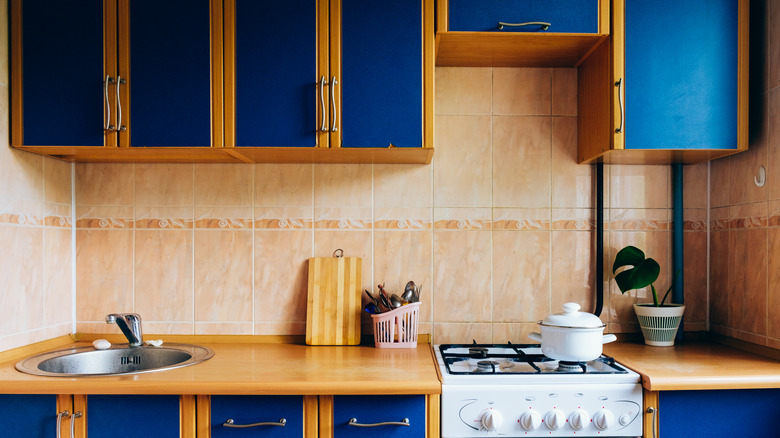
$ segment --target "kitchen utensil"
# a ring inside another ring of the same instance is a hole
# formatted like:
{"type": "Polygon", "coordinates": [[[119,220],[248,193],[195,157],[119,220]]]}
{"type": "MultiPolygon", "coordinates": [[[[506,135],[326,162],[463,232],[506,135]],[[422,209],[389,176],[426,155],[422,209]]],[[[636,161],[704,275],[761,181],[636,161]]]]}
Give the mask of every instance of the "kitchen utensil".
{"type": "Polygon", "coordinates": [[[380,307],[380,304],[377,298],[367,290],[363,290],[366,295],[374,305],[378,308],[380,307]]]}
{"type": "Polygon", "coordinates": [[[402,300],[397,294],[392,294],[390,297],[390,302],[393,308],[398,308],[408,302],[406,300],[402,300]]]}
{"type": "Polygon", "coordinates": [[[580,306],[575,303],[564,303],[562,312],[549,315],[542,321],[537,322],[541,328],[541,333],[535,332],[529,334],[529,338],[541,343],[542,354],[550,358],[570,362],[584,362],[598,358],[602,352],[602,345],[617,340],[614,334],[603,335],[605,324],[595,315],[585,312],[580,312],[580,306]]]}
{"type": "Polygon", "coordinates": [[[360,343],[360,317],[362,306],[360,295],[362,260],[357,257],[337,257],[338,249],[332,257],[313,257],[308,260],[308,283],[306,341],[306,345],[356,345],[360,343]]]}
{"type": "Polygon", "coordinates": [[[408,302],[412,302],[412,301],[414,297],[414,291],[416,287],[414,281],[409,281],[406,285],[404,291],[400,297],[408,302]]]}

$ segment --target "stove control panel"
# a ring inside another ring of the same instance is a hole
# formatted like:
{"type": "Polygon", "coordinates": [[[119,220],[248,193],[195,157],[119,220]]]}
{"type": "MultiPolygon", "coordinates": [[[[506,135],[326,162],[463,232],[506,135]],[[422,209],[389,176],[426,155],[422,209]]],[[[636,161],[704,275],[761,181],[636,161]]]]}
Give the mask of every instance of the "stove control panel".
{"type": "Polygon", "coordinates": [[[445,385],[442,389],[441,430],[443,438],[460,438],[494,436],[515,437],[576,437],[587,436],[610,437],[636,437],[642,435],[642,389],[640,384],[555,385],[507,385],[482,387],[469,385],[445,385]]]}

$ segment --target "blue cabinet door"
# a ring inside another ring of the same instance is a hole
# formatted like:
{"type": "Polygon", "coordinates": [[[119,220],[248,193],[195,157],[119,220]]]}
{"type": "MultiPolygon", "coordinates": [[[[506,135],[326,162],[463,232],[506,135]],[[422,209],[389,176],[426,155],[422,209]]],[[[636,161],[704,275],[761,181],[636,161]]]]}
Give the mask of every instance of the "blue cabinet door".
{"type": "Polygon", "coordinates": [[[659,435],[664,438],[678,438],[747,437],[766,437],[777,436],[777,420],[780,416],[780,389],[756,389],[752,390],[672,391],[660,391],[659,396],[659,435]]]}
{"type": "Polygon", "coordinates": [[[0,394],[0,411],[2,415],[0,419],[0,436],[27,438],[48,438],[56,436],[56,395],[16,395],[0,394]]]}
{"type": "Polygon", "coordinates": [[[426,434],[425,395],[362,395],[360,396],[334,396],[334,415],[333,422],[335,438],[362,438],[369,437],[402,438],[413,437],[424,438],[426,434]],[[357,423],[368,424],[386,422],[400,422],[405,418],[409,420],[409,426],[387,425],[372,427],[364,427],[350,426],[349,421],[354,418],[357,423]]]}
{"type": "Polygon", "coordinates": [[[211,396],[211,438],[225,437],[229,438],[256,437],[269,437],[273,438],[292,437],[297,438],[303,436],[303,396],[240,396],[236,395],[222,396],[211,396]],[[235,425],[245,425],[258,423],[277,422],[282,419],[286,420],[284,426],[264,425],[247,428],[230,428],[222,425],[228,420],[232,420],[235,425]]]}
{"type": "Polygon", "coordinates": [[[340,83],[342,99],[338,115],[341,119],[342,129],[342,147],[372,147],[385,148],[392,144],[397,147],[421,147],[423,143],[423,110],[422,5],[420,0],[398,0],[390,2],[357,0],[342,0],[342,58],[340,83]]]}
{"type": "Polygon", "coordinates": [[[103,88],[104,73],[103,24],[103,0],[84,0],[76,2],[54,2],[46,0],[23,0],[12,5],[21,8],[21,51],[22,69],[12,69],[21,72],[21,77],[11,77],[14,83],[21,82],[23,126],[21,143],[13,146],[103,146],[104,97],[103,88]]]}
{"type": "Polygon", "coordinates": [[[254,0],[235,0],[235,118],[236,146],[286,146],[309,147],[316,146],[317,80],[317,0],[260,1],[254,0]]]}
{"type": "Polygon", "coordinates": [[[738,0],[625,0],[625,146],[631,149],[737,149],[738,143],[738,0]]]}
{"type": "Polygon", "coordinates": [[[211,146],[211,67],[210,0],[131,0],[129,4],[129,17],[119,16],[120,21],[129,18],[129,66],[123,66],[120,53],[120,71],[129,71],[130,115],[130,146],[211,146]]]}
{"type": "Polygon", "coordinates": [[[87,401],[87,430],[90,438],[112,438],[129,434],[136,437],[175,438],[180,437],[180,417],[179,396],[173,395],[89,395],[87,401]]]}
{"type": "MultiPolygon", "coordinates": [[[[559,33],[598,33],[598,0],[547,0],[543,1],[533,0],[448,0],[449,14],[449,31],[470,31],[475,32],[498,31],[498,22],[520,23],[531,22],[544,22],[551,24],[545,31],[559,33]]],[[[533,32],[542,30],[540,26],[533,26],[515,27],[505,26],[500,32],[533,32]]]]}

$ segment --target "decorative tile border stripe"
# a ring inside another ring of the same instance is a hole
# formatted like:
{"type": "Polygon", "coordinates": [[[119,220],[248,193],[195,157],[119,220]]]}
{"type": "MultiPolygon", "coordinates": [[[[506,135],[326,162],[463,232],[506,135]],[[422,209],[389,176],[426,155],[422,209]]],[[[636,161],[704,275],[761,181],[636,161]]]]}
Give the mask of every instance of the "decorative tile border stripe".
{"type": "Polygon", "coordinates": [[[439,220],[434,223],[434,229],[441,230],[463,230],[484,231],[488,231],[492,230],[492,221],[488,220],[482,220],[464,219],[460,220],[454,219],[448,219],[446,220],[439,220]]]}
{"type": "Polygon", "coordinates": [[[402,219],[382,219],[374,222],[374,228],[384,230],[428,230],[432,229],[432,223],[430,220],[402,219]]]}
{"type": "Polygon", "coordinates": [[[169,218],[146,218],[144,219],[139,219],[135,221],[135,229],[192,229],[194,224],[193,219],[169,218]]]}
{"type": "Polygon", "coordinates": [[[14,214],[7,213],[3,214],[0,214],[0,223],[4,224],[23,225],[28,225],[37,226],[44,225],[44,220],[39,218],[34,215],[14,214]]]}
{"type": "Polygon", "coordinates": [[[667,231],[671,229],[671,225],[668,221],[663,221],[640,219],[628,219],[624,220],[609,221],[608,225],[608,229],[615,231],[667,231]]]}
{"type": "Polygon", "coordinates": [[[516,230],[532,230],[537,231],[550,230],[551,224],[549,220],[536,220],[532,219],[516,220],[512,219],[510,220],[497,220],[492,222],[492,226],[493,230],[507,231],[516,230]]]}
{"type": "Polygon", "coordinates": [[[227,218],[202,218],[204,219],[199,219],[194,222],[194,227],[197,229],[252,229],[253,224],[251,219],[227,218]]]}
{"type": "Polygon", "coordinates": [[[311,219],[291,218],[266,218],[262,219],[254,220],[254,229],[310,229],[313,227],[313,223],[311,219]]]}
{"type": "Polygon", "coordinates": [[[135,222],[131,219],[123,218],[116,218],[110,217],[108,218],[81,218],[76,221],[76,225],[78,229],[124,229],[133,228],[135,222]]]}
{"type": "Polygon", "coordinates": [[[347,229],[370,230],[372,227],[372,222],[368,220],[353,219],[343,218],[337,219],[319,219],[314,221],[314,229],[340,229],[342,230],[347,229]]]}

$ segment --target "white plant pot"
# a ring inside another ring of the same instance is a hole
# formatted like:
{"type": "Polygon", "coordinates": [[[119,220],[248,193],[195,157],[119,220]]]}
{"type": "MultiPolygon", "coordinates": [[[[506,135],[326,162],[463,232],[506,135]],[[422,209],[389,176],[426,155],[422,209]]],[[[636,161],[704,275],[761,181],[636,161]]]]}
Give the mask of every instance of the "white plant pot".
{"type": "Polygon", "coordinates": [[[645,340],[645,344],[653,346],[670,346],[674,345],[674,341],[685,309],[685,305],[678,305],[674,304],[657,307],[651,305],[634,304],[634,309],[638,319],[645,340]]]}

